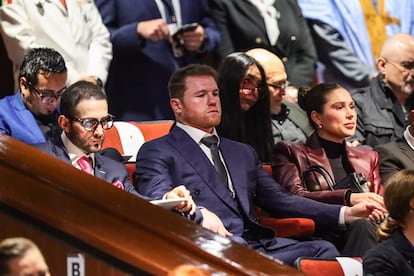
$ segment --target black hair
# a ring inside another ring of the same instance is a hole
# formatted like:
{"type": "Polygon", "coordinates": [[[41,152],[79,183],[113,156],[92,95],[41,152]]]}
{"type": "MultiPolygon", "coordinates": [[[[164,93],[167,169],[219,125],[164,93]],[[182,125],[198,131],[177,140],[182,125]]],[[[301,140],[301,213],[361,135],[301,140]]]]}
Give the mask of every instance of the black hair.
{"type": "Polygon", "coordinates": [[[332,92],[332,91],[343,87],[339,85],[340,84],[329,82],[325,83],[321,83],[314,86],[312,88],[308,87],[300,87],[298,91],[298,103],[301,108],[305,111],[308,117],[309,121],[315,129],[317,127],[311,118],[311,114],[314,110],[322,115],[324,106],[327,101],[326,96],[332,92]]]}
{"type": "Polygon", "coordinates": [[[218,81],[222,110],[222,117],[220,125],[217,128],[219,134],[224,137],[249,144],[255,149],[262,162],[270,162],[271,158],[271,151],[273,144],[273,139],[271,126],[270,107],[270,96],[266,82],[266,76],[263,67],[253,57],[241,52],[235,52],[224,58],[218,70],[218,81]],[[241,109],[240,98],[240,84],[251,65],[256,65],[259,70],[261,78],[259,95],[263,95],[257,101],[249,110],[245,112],[241,109]]]}
{"type": "Polygon", "coordinates": [[[63,58],[60,53],[50,48],[33,48],[28,51],[23,60],[21,67],[20,66],[19,79],[24,76],[34,87],[38,82],[38,75],[41,71],[49,73],[63,73],[68,72],[63,58]]]}

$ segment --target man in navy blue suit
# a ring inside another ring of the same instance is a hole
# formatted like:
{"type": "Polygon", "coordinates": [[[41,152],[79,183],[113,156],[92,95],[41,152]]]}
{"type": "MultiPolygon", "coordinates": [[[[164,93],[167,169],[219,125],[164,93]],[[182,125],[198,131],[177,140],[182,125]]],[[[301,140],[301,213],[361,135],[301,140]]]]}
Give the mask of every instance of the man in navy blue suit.
{"type": "Polygon", "coordinates": [[[169,106],[167,86],[168,80],[175,70],[190,63],[201,63],[206,54],[213,52],[219,41],[219,33],[211,16],[207,0],[94,0],[110,33],[113,47],[113,58],[110,68],[106,88],[107,93],[110,104],[110,112],[122,120],[144,121],[149,120],[172,119],[173,115],[169,106]],[[176,31],[186,24],[197,23],[195,27],[186,29],[182,34],[175,36],[176,31]]]}
{"type": "MultiPolygon", "coordinates": [[[[129,180],[127,171],[123,164],[105,156],[100,153],[105,136],[105,131],[113,126],[114,116],[108,114],[108,106],[106,96],[102,91],[100,87],[88,81],[79,81],[70,86],[64,94],[61,101],[61,113],[58,118],[58,125],[63,130],[60,136],[44,143],[32,145],[33,146],[58,158],[84,171],[108,182],[117,188],[121,189],[141,197],[137,192],[129,180]]],[[[179,186],[163,194],[162,198],[172,198],[183,197],[183,201],[176,206],[177,210],[184,213],[189,212],[190,216],[195,214],[196,207],[184,186],[179,186]]]]}
{"type": "Polygon", "coordinates": [[[146,143],[141,147],[137,157],[137,179],[139,192],[151,198],[158,198],[164,193],[179,185],[185,185],[196,203],[201,209],[203,216],[202,226],[289,264],[301,256],[331,258],[339,254],[332,244],[322,240],[301,242],[284,238],[275,238],[275,234],[272,230],[259,225],[255,211],[254,205],[262,207],[274,217],[305,217],[313,219],[318,227],[336,229],[362,217],[368,217],[373,220],[383,220],[385,210],[379,205],[366,203],[348,207],[321,203],[305,198],[289,194],[263,170],[255,152],[251,146],[219,137],[215,129],[221,118],[221,108],[215,72],[211,67],[204,65],[190,65],[176,71],[169,82],[170,104],[178,122],[168,135],[146,143]],[[213,153],[202,141],[205,137],[215,136],[219,141],[220,158],[225,167],[227,176],[220,177],[213,165],[216,160],[213,153]]]}

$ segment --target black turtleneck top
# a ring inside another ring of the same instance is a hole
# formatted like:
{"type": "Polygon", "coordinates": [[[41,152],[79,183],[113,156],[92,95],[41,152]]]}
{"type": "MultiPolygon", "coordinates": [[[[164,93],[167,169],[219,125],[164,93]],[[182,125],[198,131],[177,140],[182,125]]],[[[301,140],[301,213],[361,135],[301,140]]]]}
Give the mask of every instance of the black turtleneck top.
{"type": "Polygon", "coordinates": [[[334,174],[335,184],[341,180],[354,171],[348,160],[346,153],[346,142],[340,143],[333,142],[322,138],[318,136],[320,141],[320,143],[326,154],[329,160],[332,170],[334,174]]]}

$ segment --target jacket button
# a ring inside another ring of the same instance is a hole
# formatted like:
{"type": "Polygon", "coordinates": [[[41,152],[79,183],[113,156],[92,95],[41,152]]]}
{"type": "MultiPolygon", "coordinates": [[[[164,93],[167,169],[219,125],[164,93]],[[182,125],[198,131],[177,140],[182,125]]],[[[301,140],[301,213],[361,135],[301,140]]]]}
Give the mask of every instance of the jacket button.
{"type": "Polygon", "coordinates": [[[260,37],[258,37],[255,39],[255,43],[258,44],[262,44],[263,41],[262,40],[260,37]]]}
{"type": "Polygon", "coordinates": [[[194,195],[200,195],[200,190],[199,189],[195,189],[194,191],[194,195]]]}
{"type": "Polygon", "coordinates": [[[291,41],[296,41],[297,40],[296,35],[295,37],[294,35],[290,37],[291,41]]]}

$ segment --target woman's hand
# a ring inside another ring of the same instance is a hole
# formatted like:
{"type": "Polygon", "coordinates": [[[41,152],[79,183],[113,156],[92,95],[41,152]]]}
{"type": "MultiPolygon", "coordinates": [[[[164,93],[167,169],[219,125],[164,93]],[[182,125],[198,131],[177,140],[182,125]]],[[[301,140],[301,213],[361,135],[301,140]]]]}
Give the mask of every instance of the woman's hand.
{"type": "Polygon", "coordinates": [[[377,194],[370,192],[366,193],[352,193],[350,197],[350,200],[351,206],[355,205],[361,202],[370,202],[378,204],[385,208],[383,197],[377,194]]]}

